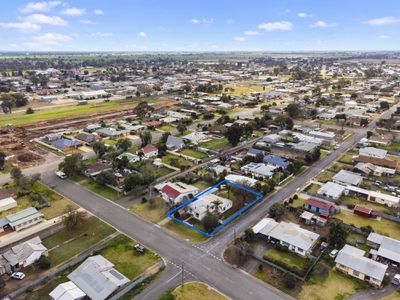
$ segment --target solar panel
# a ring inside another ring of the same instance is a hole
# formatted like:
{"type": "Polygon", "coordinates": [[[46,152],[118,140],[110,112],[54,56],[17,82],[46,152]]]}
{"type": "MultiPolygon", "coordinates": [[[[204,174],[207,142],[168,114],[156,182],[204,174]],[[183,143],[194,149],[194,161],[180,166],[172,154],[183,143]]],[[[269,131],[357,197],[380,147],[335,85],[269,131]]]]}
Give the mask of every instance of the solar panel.
{"type": "Polygon", "coordinates": [[[108,272],[111,274],[119,280],[125,279],[123,278],[125,277],[114,269],[112,269],[108,272]]]}

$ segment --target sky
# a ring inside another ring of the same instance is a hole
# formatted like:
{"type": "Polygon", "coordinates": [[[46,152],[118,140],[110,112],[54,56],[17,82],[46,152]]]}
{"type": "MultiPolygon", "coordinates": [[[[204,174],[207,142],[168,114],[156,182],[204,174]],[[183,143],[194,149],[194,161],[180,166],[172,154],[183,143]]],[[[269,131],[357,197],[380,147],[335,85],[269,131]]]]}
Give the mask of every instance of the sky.
{"type": "Polygon", "coordinates": [[[226,0],[57,0],[43,1],[1,0],[0,19],[0,50],[7,51],[188,51],[321,51],[346,50],[400,50],[400,0],[226,0]]]}

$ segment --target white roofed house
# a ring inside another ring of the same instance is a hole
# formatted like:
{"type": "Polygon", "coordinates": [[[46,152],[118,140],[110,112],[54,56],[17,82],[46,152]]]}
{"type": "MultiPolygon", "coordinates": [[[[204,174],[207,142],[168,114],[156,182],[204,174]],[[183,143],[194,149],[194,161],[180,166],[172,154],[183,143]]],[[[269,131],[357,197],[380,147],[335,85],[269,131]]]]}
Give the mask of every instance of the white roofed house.
{"type": "Polygon", "coordinates": [[[69,281],[58,285],[49,295],[53,300],[77,300],[84,299],[85,296],[86,298],[86,294],[78,287],[71,281],[69,281]]]}
{"type": "Polygon", "coordinates": [[[8,250],[1,254],[1,260],[0,273],[9,266],[10,266],[13,271],[15,271],[33,264],[35,262],[43,255],[46,256],[48,255],[48,250],[42,243],[41,239],[38,237],[34,237],[34,238],[12,247],[8,250]]]}
{"type": "Polygon", "coordinates": [[[283,221],[279,223],[274,220],[270,218],[265,218],[254,226],[253,229],[254,233],[265,237],[270,241],[276,242],[283,246],[288,248],[288,250],[296,253],[303,257],[307,257],[311,255],[313,249],[317,244],[320,236],[316,233],[302,228],[298,224],[286,222],[283,221]]]}
{"type": "Polygon", "coordinates": [[[88,258],[76,269],[72,273],[67,276],[73,283],[91,299],[96,300],[102,300],[107,298],[119,288],[129,282],[129,279],[115,269],[113,264],[102,256],[101,255],[97,255],[88,258]]]}
{"type": "Polygon", "coordinates": [[[386,157],[387,153],[387,151],[385,150],[372,147],[365,147],[359,149],[359,154],[360,156],[364,156],[378,158],[383,159],[386,157]]]}
{"type": "Polygon", "coordinates": [[[264,179],[268,179],[272,177],[279,169],[279,167],[267,164],[261,163],[255,163],[253,162],[241,167],[241,169],[246,175],[250,174],[253,178],[264,179]]]}
{"type": "Polygon", "coordinates": [[[367,239],[367,244],[377,250],[371,250],[370,253],[381,261],[381,262],[394,264],[400,267],[400,241],[392,238],[388,237],[372,232],[371,232],[367,239]]]}
{"type": "Polygon", "coordinates": [[[360,185],[363,179],[363,177],[358,174],[344,170],[340,170],[334,177],[333,175],[333,182],[338,184],[349,185],[357,186],[360,185]]]}
{"type": "Polygon", "coordinates": [[[208,137],[208,136],[202,132],[193,132],[188,134],[184,136],[183,135],[183,139],[187,140],[192,143],[197,145],[198,144],[203,141],[209,138],[208,137]]]}
{"type": "Polygon", "coordinates": [[[335,200],[339,199],[342,196],[346,189],[345,186],[332,182],[327,182],[318,190],[317,194],[324,196],[331,199],[335,200]]]}
{"type": "Polygon", "coordinates": [[[381,286],[385,276],[388,266],[384,264],[378,262],[364,256],[366,252],[362,250],[349,245],[345,245],[339,252],[335,260],[336,265],[336,269],[346,274],[367,282],[372,285],[377,287],[381,286]]]}
{"type": "Polygon", "coordinates": [[[12,197],[8,197],[0,200],[0,212],[1,212],[17,207],[17,203],[12,197]]]}
{"type": "Polygon", "coordinates": [[[232,201],[214,194],[206,194],[201,196],[197,199],[189,204],[187,208],[189,213],[196,219],[200,221],[209,213],[216,214],[220,215],[228,210],[232,207],[232,201]]]}

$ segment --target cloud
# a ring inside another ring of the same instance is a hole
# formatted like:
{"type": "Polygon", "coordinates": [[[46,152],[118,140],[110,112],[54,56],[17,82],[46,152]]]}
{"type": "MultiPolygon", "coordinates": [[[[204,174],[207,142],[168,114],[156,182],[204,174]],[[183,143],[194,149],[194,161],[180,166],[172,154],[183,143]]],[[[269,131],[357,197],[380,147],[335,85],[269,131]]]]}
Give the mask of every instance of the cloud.
{"type": "Polygon", "coordinates": [[[39,42],[51,44],[56,44],[60,42],[67,42],[73,40],[72,36],[56,33],[44,33],[46,34],[34,36],[33,39],[34,41],[39,42]]]}
{"type": "Polygon", "coordinates": [[[313,16],[310,14],[308,14],[304,12],[301,12],[297,14],[298,17],[303,18],[308,18],[313,16]]]}
{"type": "Polygon", "coordinates": [[[211,18],[212,19],[199,19],[193,18],[192,20],[191,18],[191,23],[195,24],[199,24],[201,23],[206,24],[210,24],[214,22],[215,21],[211,18]]]}
{"type": "Polygon", "coordinates": [[[144,37],[147,37],[146,33],[144,32],[140,32],[139,31],[138,36],[146,38],[144,37]]]}
{"type": "Polygon", "coordinates": [[[92,12],[96,15],[102,15],[105,13],[100,9],[96,9],[92,12]]]}
{"type": "Polygon", "coordinates": [[[60,1],[45,1],[41,2],[30,2],[23,7],[19,9],[20,11],[24,13],[28,13],[36,11],[44,12],[48,11],[57,6],[61,5],[63,3],[60,1]]]}
{"type": "Polygon", "coordinates": [[[7,29],[16,29],[24,32],[33,31],[39,30],[41,28],[40,25],[34,23],[28,22],[10,22],[6,23],[0,23],[0,28],[7,29]]]}
{"type": "Polygon", "coordinates": [[[80,16],[85,14],[85,9],[78,8],[74,7],[70,8],[67,8],[61,12],[61,14],[71,16],[80,16]]]}
{"type": "Polygon", "coordinates": [[[91,36],[105,37],[109,37],[113,35],[112,33],[106,32],[95,32],[97,33],[92,33],[91,36]]]}
{"type": "Polygon", "coordinates": [[[28,16],[24,19],[25,21],[37,24],[46,24],[56,26],[64,26],[68,24],[67,21],[66,21],[60,17],[56,16],[49,16],[41,14],[33,14],[28,16]]]}
{"type": "Polygon", "coordinates": [[[338,25],[335,23],[328,23],[324,21],[320,20],[314,23],[309,25],[309,27],[314,28],[323,28],[334,27],[338,25]]]}
{"type": "Polygon", "coordinates": [[[383,39],[387,39],[391,37],[388,35],[380,35],[379,38],[383,39]]]}
{"type": "Polygon", "coordinates": [[[215,50],[219,49],[219,46],[217,45],[212,45],[211,44],[210,49],[215,50]]]}
{"type": "Polygon", "coordinates": [[[378,26],[382,25],[395,24],[400,22],[400,18],[397,18],[390,16],[387,17],[377,18],[369,20],[363,23],[370,25],[378,26]]]}
{"type": "Polygon", "coordinates": [[[227,19],[229,20],[226,20],[226,24],[228,25],[232,25],[234,22],[235,21],[231,19],[227,19]]]}
{"type": "Polygon", "coordinates": [[[84,19],[79,21],[81,22],[81,23],[89,25],[94,25],[98,23],[95,22],[90,20],[84,19]]]}
{"type": "Polygon", "coordinates": [[[245,34],[251,36],[260,35],[260,32],[259,31],[249,30],[250,31],[245,31],[245,34]]]}
{"type": "Polygon", "coordinates": [[[278,31],[276,30],[284,31],[288,31],[292,30],[293,26],[293,25],[291,22],[287,21],[282,21],[278,22],[271,22],[263,23],[258,25],[258,28],[261,29],[268,31],[278,31]]]}
{"type": "Polygon", "coordinates": [[[245,41],[245,38],[239,36],[232,38],[236,41],[241,42],[245,41]]]}

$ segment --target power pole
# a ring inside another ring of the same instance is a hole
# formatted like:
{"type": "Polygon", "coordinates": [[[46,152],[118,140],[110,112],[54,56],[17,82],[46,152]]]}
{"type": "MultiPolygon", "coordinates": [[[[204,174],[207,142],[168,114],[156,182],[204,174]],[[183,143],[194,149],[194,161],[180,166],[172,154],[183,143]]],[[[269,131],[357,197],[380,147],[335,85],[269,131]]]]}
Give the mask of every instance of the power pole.
{"type": "Polygon", "coordinates": [[[182,261],[181,268],[181,272],[182,270],[181,277],[181,284],[183,287],[184,281],[184,265],[182,261]]]}
{"type": "Polygon", "coordinates": [[[234,239],[234,243],[236,243],[236,230],[234,227],[233,231],[234,239]]]}

